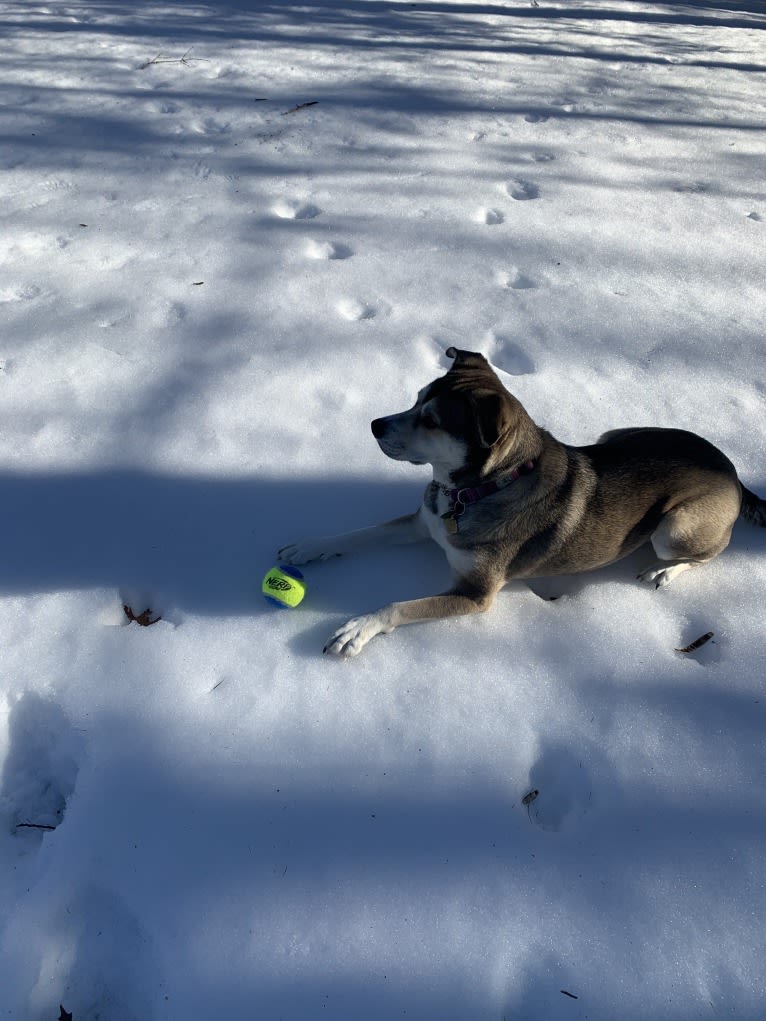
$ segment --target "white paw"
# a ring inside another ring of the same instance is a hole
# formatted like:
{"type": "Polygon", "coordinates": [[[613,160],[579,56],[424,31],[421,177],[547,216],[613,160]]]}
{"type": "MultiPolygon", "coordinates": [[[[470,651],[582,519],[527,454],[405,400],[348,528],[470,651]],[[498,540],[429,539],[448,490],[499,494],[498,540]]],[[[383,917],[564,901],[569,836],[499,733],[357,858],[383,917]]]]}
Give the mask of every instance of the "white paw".
{"type": "Polygon", "coordinates": [[[315,561],[323,561],[341,554],[328,549],[324,540],[306,540],[284,546],[279,550],[277,555],[280,561],[288,565],[303,565],[315,561]]]}
{"type": "Polygon", "coordinates": [[[656,587],[660,587],[664,583],[664,569],[654,566],[643,570],[637,575],[637,579],[642,582],[649,584],[654,583],[656,587]]]}
{"type": "Polygon", "coordinates": [[[381,633],[388,633],[394,629],[378,614],[369,614],[352,619],[347,622],[333,634],[324,647],[323,652],[345,658],[356,656],[372,638],[381,633]]]}
{"type": "Polygon", "coordinates": [[[651,566],[639,573],[638,578],[641,581],[654,584],[656,589],[668,585],[672,579],[695,565],[691,563],[683,562],[675,564],[666,564],[658,563],[651,566]]]}

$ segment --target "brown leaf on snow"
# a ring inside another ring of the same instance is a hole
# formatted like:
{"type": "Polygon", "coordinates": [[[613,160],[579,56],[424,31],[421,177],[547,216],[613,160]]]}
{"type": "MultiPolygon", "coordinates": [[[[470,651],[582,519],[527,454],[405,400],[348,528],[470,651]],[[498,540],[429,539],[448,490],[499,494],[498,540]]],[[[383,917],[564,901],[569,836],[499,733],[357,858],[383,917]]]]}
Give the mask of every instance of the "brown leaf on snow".
{"type": "Polygon", "coordinates": [[[156,617],[152,617],[152,611],[149,607],[137,615],[130,606],[124,605],[123,609],[129,622],[135,622],[143,627],[147,627],[156,623],[162,619],[161,615],[157,615],[156,617]]]}

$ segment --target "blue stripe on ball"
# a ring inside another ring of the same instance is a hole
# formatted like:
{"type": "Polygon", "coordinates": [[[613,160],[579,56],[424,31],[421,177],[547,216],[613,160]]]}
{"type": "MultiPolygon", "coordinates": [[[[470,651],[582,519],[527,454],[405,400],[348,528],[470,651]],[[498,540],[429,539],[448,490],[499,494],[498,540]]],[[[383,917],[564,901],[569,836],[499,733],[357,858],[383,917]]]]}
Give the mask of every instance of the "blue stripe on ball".
{"type": "Polygon", "coordinates": [[[278,569],[284,573],[298,580],[304,581],[304,575],[296,568],[290,565],[279,564],[278,569]]]}

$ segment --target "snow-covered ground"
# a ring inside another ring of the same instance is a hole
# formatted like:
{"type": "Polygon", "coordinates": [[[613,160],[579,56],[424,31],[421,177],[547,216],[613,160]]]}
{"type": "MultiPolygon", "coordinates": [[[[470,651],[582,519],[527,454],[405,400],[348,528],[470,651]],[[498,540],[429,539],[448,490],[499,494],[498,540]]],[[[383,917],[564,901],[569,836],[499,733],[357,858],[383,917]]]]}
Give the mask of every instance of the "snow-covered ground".
{"type": "Polygon", "coordinates": [[[657,593],[633,580],[644,554],[599,574],[537,588],[509,587],[488,616],[399,629],[347,663],[321,657],[322,642],[348,615],[446,585],[446,566],[436,548],[379,553],[306,568],[310,594],[294,613],[269,610],[259,584],[281,543],[403,514],[417,506],[428,471],[386,460],[370,435],[369,419],[407,407],[420,387],[447,368],[446,346],[483,350],[536,420],[567,442],[589,443],[606,429],[641,423],[693,428],[723,447],[749,486],[766,496],[766,9],[750,0],[562,3],[351,0],[161,2],[157,0],[0,0],[0,664],[0,1018],[52,1021],[62,1008],[77,1021],[188,1019],[501,1021],[762,1018],[766,1010],[766,699],[763,608],[766,585],[766,533],[740,524],[724,556],[657,593]],[[127,623],[122,605],[163,615],[151,628],[127,623]],[[710,630],[715,639],[691,656],[673,651],[710,630]]]}

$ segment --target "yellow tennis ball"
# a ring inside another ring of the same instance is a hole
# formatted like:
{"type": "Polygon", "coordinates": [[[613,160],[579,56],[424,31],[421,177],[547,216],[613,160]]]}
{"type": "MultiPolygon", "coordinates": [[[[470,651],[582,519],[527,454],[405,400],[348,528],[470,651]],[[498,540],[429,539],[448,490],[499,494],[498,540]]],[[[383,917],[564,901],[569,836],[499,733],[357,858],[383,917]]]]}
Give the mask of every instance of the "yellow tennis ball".
{"type": "Polygon", "coordinates": [[[268,603],[281,608],[296,608],[306,595],[306,585],[301,572],[291,566],[279,565],[270,569],[264,577],[262,585],[262,592],[268,603]]]}

